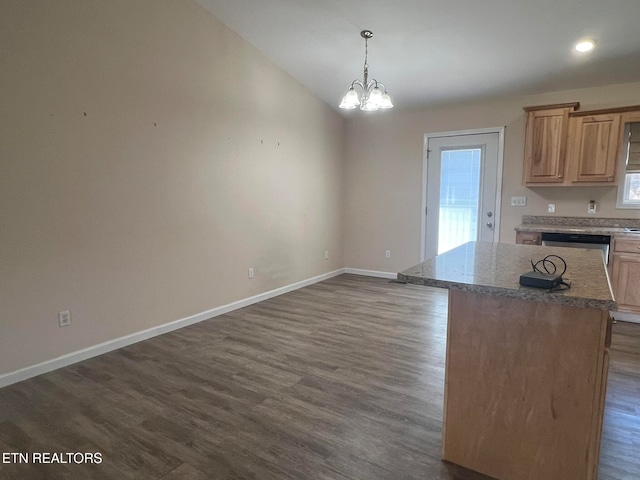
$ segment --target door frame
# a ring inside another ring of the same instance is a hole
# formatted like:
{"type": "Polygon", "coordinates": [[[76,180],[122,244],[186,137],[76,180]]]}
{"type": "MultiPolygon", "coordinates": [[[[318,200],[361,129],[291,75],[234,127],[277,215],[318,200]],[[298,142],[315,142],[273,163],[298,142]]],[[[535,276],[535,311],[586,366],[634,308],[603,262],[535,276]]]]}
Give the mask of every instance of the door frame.
{"type": "Polygon", "coordinates": [[[425,260],[426,238],[427,187],[428,183],[427,173],[428,149],[429,139],[439,137],[448,137],[483,134],[498,134],[498,161],[496,173],[496,202],[494,220],[493,241],[498,243],[500,236],[501,198],[502,192],[504,149],[505,127],[499,127],[454,131],[428,133],[424,134],[422,187],[421,196],[422,200],[421,205],[421,227],[420,260],[421,262],[425,260]]]}

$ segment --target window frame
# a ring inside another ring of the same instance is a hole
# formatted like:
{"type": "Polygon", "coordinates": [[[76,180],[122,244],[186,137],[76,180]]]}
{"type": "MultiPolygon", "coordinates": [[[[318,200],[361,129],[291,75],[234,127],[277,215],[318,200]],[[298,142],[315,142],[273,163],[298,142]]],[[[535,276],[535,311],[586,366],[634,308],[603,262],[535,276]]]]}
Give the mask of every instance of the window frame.
{"type": "Polygon", "coordinates": [[[630,175],[640,175],[640,172],[628,172],[621,167],[622,173],[618,186],[618,190],[617,209],[640,209],[640,199],[636,200],[629,199],[630,189],[630,175]]]}
{"type": "Polygon", "coordinates": [[[623,115],[621,126],[623,130],[621,137],[622,142],[620,146],[619,163],[619,171],[617,191],[617,196],[616,209],[631,209],[640,210],[640,200],[631,200],[628,198],[630,193],[630,175],[640,175],[640,170],[627,171],[626,166],[629,153],[629,141],[628,143],[630,124],[640,122],[640,113],[632,113],[634,114],[623,115]]]}

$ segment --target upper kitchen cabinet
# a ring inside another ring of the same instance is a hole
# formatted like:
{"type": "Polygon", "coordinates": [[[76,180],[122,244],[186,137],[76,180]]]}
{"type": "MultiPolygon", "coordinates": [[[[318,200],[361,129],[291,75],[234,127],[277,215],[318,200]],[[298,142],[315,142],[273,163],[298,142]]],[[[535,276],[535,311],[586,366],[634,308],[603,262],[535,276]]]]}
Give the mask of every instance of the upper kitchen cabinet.
{"type": "Polygon", "coordinates": [[[615,175],[621,123],[621,113],[603,113],[599,114],[579,113],[573,113],[569,121],[569,136],[567,158],[571,183],[598,182],[616,184],[616,179],[615,175]]]}
{"type": "Polygon", "coordinates": [[[606,185],[615,186],[618,182],[617,170],[620,163],[622,153],[627,151],[623,147],[624,119],[640,113],[640,106],[632,106],[593,111],[578,112],[579,103],[565,104],[523,108],[527,113],[527,118],[523,172],[523,183],[528,186],[589,186],[606,185]]]}
{"type": "Polygon", "coordinates": [[[525,138],[525,145],[523,179],[523,183],[533,185],[538,184],[561,183],[565,182],[565,162],[568,132],[569,114],[579,107],[579,102],[572,103],[523,108],[527,114],[527,120],[525,138]]]}

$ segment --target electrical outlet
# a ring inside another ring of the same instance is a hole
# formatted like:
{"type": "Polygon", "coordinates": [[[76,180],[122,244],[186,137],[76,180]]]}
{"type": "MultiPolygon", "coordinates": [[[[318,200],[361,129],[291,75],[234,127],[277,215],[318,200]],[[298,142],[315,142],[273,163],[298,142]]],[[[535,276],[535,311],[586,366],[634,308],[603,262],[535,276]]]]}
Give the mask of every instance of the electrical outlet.
{"type": "Polygon", "coordinates": [[[329,258],[329,251],[327,250],[325,250],[324,254],[324,258],[327,259],[329,258]]]}
{"type": "Polygon", "coordinates": [[[69,326],[71,323],[71,314],[69,310],[65,311],[59,312],[58,316],[59,322],[59,326],[62,327],[69,326]]]}
{"type": "Polygon", "coordinates": [[[525,207],[527,198],[526,196],[512,196],[511,199],[511,206],[521,207],[525,207]]]}
{"type": "Polygon", "coordinates": [[[590,200],[588,206],[587,214],[595,214],[596,212],[596,203],[594,200],[590,200]]]}
{"type": "Polygon", "coordinates": [[[391,257],[391,252],[390,250],[386,250],[385,253],[385,257],[386,259],[390,259],[391,257]]]}
{"type": "Polygon", "coordinates": [[[556,205],[553,203],[549,203],[548,206],[548,213],[555,213],[555,209],[556,205]]]}
{"type": "Polygon", "coordinates": [[[249,267],[248,271],[248,275],[249,279],[253,279],[255,275],[255,272],[253,267],[249,267]]]}

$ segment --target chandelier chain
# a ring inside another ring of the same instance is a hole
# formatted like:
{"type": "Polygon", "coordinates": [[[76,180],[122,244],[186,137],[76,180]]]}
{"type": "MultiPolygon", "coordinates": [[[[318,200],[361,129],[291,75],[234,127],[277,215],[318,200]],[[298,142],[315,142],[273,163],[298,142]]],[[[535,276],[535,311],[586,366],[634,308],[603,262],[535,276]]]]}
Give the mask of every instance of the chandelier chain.
{"type": "Polygon", "coordinates": [[[369,38],[365,37],[365,54],[364,69],[367,70],[368,70],[368,39],[369,38]]]}

